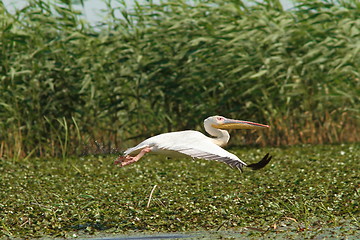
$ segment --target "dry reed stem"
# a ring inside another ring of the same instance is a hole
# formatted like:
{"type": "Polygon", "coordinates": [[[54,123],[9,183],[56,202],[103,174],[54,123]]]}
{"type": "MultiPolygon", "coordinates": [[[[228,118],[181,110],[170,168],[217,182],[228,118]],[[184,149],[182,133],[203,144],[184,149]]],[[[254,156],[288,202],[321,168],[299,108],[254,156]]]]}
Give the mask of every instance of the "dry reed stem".
{"type": "Polygon", "coordinates": [[[147,205],[147,208],[149,208],[153,193],[157,186],[158,185],[154,185],[154,186],[151,191],[149,197],[147,205]]]}

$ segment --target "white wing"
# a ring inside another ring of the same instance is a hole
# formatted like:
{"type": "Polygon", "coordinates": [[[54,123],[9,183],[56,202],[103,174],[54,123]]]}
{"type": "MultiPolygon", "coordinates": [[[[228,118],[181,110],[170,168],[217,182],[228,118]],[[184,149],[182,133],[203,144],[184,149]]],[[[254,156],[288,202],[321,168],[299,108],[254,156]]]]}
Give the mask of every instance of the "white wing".
{"type": "Polygon", "coordinates": [[[214,143],[213,143],[212,139],[197,131],[188,130],[188,131],[173,132],[161,134],[150,138],[142,142],[136,146],[125,151],[125,155],[137,152],[143,148],[148,147],[152,147],[152,152],[161,154],[174,155],[171,153],[178,153],[189,156],[195,158],[220,161],[225,163],[240,170],[242,167],[248,165],[242,161],[235,155],[225,150],[214,143]]]}

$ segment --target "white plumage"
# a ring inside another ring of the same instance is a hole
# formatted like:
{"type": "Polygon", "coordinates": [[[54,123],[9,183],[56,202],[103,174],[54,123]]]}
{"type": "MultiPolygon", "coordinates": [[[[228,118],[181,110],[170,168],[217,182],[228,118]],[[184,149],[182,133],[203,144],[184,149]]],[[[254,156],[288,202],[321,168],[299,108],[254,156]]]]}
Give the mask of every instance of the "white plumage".
{"type": "Polygon", "coordinates": [[[245,166],[251,167],[253,169],[258,169],[264,167],[270,160],[271,158],[268,153],[259,163],[248,165],[233,154],[220,147],[226,145],[230,138],[229,133],[225,129],[250,129],[265,128],[269,126],[251,122],[229,119],[219,116],[215,116],[205,119],[204,124],[205,130],[214,137],[208,137],[200,132],[191,130],[166,133],[154,136],[147,139],[140,143],[136,146],[128,149],[124,152],[124,156],[121,156],[114,162],[123,166],[130,164],[137,161],[145,154],[149,152],[171,156],[188,156],[194,158],[219,161],[225,163],[234,168],[241,170],[245,166]],[[136,155],[134,157],[130,155],[136,155]]]}
{"type": "Polygon", "coordinates": [[[188,131],[183,131],[166,133],[154,136],[142,142],[136,146],[132,148],[127,149],[124,153],[124,155],[127,155],[139,153],[141,149],[147,147],[151,148],[151,152],[171,156],[181,157],[182,156],[189,156],[193,158],[222,161],[226,163],[233,167],[241,168],[242,166],[246,166],[247,164],[239,159],[237,156],[225,150],[219,146],[213,143],[212,139],[199,132],[191,130],[186,130],[188,131]]]}

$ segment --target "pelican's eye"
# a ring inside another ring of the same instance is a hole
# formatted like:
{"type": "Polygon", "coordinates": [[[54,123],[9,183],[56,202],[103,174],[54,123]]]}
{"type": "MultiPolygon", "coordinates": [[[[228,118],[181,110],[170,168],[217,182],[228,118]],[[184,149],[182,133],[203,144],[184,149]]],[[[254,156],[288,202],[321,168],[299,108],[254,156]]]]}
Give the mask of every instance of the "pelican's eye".
{"type": "Polygon", "coordinates": [[[224,118],[222,117],[217,117],[217,121],[221,121],[220,122],[224,121],[224,118]]]}

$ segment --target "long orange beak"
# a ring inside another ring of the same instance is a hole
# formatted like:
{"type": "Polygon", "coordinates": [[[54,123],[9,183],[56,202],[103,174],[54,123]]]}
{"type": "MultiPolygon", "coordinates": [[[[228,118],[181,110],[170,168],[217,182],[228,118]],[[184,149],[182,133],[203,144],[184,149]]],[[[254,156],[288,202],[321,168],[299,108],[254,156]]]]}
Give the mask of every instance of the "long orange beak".
{"type": "Polygon", "coordinates": [[[220,124],[213,124],[212,126],[215,128],[227,130],[228,129],[254,129],[269,128],[269,126],[267,125],[262,124],[248,121],[238,120],[230,119],[226,119],[220,124]]]}

